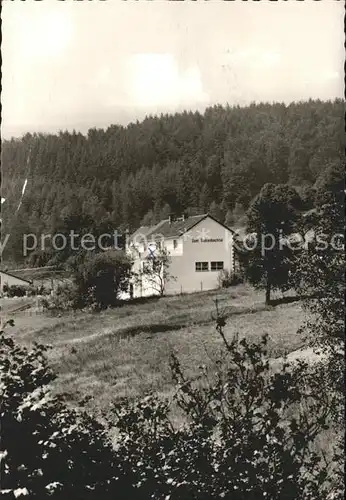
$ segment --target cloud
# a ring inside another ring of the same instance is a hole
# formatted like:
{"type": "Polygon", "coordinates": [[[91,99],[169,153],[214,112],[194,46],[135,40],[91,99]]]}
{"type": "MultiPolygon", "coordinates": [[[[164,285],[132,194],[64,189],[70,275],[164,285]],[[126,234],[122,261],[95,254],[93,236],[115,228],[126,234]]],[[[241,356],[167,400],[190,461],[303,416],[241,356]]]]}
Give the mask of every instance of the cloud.
{"type": "Polygon", "coordinates": [[[324,76],[325,79],[328,80],[337,80],[341,78],[341,76],[339,72],[337,71],[328,71],[324,76]]]}
{"type": "Polygon", "coordinates": [[[275,51],[265,51],[260,54],[260,55],[259,59],[262,66],[273,67],[273,66],[277,66],[281,61],[281,55],[279,52],[275,51]]]}
{"type": "Polygon", "coordinates": [[[250,47],[235,51],[227,50],[221,59],[221,63],[223,66],[230,65],[238,67],[244,66],[244,67],[256,65],[265,66],[269,67],[278,65],[281,61],[282,57],[279,51],[268,50],[259,48],[250,47]]]}
{"type": "Polygon", "coordinates": [[[344,57],[342,11],[342,2],[168,2],[60,2],[49,0],[42,2],[3,2],[2,73],[2,131],[5,136],[21,134],[28,130],[52,131],[61,128],[85,130],[95,125],[106,126],[112,123],[123,123],[142,118],[146,113],[172,112],[184,109],[202,109],[207,105],[215,103],[246,104],[254,100],[282,100],[286,102],[314,97],[325,99],[343,95],[342,62],[344,57]]]}
{"type": "Polygon", "coordinates": [[[73,38],[74,30],[72,19],[68,10],[58,9],[57,6],[48,8],[40,4],[40,9],[24,9],[21,3],[21,11],[15,9],[9,19],[11,26],[5,27],[6,42],[12,45],[12,49],[11,56],[17,58],[22,64],[47,59],[54,58],[62,54],[69,46],[72,42],[73,38]]]}
{"type": "Polygon", "coordinates": [[[180,98],[181,102],[208,102],[209,98],[208,94],[203,90],[203,85],[201,76],[201,72],[197,66],[193,66],[188,69],[181,75],[180,80],[180,98]]]}
{"type": "Polygon", "coordinates": [[[179,69],[177,61],[173,54],[165,53],[143,53],[134,55],[130,58],[128,67],[129,95],[133,105],[142,107],[159,108],[163,106],[169,108],[189,103],[198,103],[208,101],[208,97],[203,89],[200,71],[197,66],[192,66],[182,72],[179,69]]]}

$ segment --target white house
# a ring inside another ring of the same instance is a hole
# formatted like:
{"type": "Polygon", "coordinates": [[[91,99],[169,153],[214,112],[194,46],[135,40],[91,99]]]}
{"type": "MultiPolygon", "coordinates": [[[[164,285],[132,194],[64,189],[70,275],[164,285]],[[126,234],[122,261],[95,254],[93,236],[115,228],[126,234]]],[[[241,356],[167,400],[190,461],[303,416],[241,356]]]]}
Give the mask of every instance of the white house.
{"type": "MultiPolygon", "coordinates": [[[[166,249],[169,255],[169,273],[175,279],[169,279],[165,284],[165,294],[189,293],[204,290],[217,289],[219,272],[227,269],[230,273],[234,272],[234,250],[233,239],[234,231],[218,221],[208,213],[203,215],[166,219],[151,227],[141,227],[127,239],[126,252],[131,256],[134,262],[134,271],[139,272],[160,249],[166,249]]],[[[134,297],[155,295],[159,293],[157,286],[153,285],[143,278],[140,283],[134,283],[132,288],[134,297]]]]}

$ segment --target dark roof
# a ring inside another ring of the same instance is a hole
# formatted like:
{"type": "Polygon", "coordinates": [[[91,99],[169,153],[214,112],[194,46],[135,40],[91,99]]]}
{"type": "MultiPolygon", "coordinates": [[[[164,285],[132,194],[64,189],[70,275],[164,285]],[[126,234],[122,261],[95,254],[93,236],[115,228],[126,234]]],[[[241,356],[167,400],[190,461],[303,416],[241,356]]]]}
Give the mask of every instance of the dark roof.
{"type": "Polygon", "coordinates": [[[149,232],[150,232],[152,228],[149,226],[142,226],[136,230],[130,237],[130,239],[131,241],[141,236],[144,237],[146,237],[149,232]]]}
{"type": "Polygon", "coordinates": [[[170,223],[169,219],[160,221],[156,226],[152,227],[147,236],[148,237],[157,234],[161,234],[166,238],[179,237],[206,217],[206,213],[202,215],[188,217],[183,220],[179,219],[171,221],[170,223]]]}
{"type": "Polygon", "coordinates": [[[234,231],[207,213],[199,215],[187,217],[183,220],[182,218],[172,221],[171,223],[169,219],[162,220],[154,226],[150,227],[144,226],[140,227],[131,237],[130,240],[132,241],[140,236],[147,238],[147,239],[155,235],[161,235],[165,238],[169,238],[180,237],[185,233],[190,230],[200,222],[208,217],[209,217],[218,223],[226,229],[234,233],[234,231]]]}

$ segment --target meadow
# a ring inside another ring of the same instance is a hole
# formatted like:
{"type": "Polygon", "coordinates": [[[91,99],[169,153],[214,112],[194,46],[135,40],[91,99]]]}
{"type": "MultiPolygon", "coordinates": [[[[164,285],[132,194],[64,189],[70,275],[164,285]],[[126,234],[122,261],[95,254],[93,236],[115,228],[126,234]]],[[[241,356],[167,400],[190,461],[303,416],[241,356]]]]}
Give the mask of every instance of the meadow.
{"type": "Polygon", "coordinates": [[[19,342],[30,346],[34,341],[52,346],[47,355],[58,376],[54,386],[54,391],[67,393],[70,402],[76,402],[85,396],[90,396],[89,408],[97,413],[106,410],[118,398],[143,396],[150,391],[169,397],[174,391],[169,364],[170,353],[175,352],[189,376],[196,375],[201,365],[212,366],[222,347],[222,341],[215,329],[215,299],[220,310],[226,317],[225,335],[228,339],[237,334],[251,340],[259,339],[266,332],[269,336],[269,352],[271,357],[277,358],[304,347],[304,339],[297,332],[305,318],[300,302],[284,303],[273,306],[265,306],[263,294],[246,285],[239,285],[230,289],[153,299],[131,303],[99,313],[73,313],[56,316],[44,314],[30,316],[19,313],[12,316],[16,324],[8,330],[19,342]]]}

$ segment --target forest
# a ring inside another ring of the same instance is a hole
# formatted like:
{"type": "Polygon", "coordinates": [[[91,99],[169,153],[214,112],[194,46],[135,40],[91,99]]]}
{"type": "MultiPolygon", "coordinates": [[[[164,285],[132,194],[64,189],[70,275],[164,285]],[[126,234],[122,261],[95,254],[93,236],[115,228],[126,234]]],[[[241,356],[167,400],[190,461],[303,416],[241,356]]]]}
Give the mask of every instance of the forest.
{"type": "Polygon", "coordinates": [[[170,212],[192,214],[209,212],[230,226],[237,226],[254,198],[266,183],[287,184],[297,189],[302,201],[302,211],[317,205],[325,187],[331,182],[343,182],[342,166],[344,151],[344,100],[338,99],[332,101],[312,100],[288,104],[278,103],[266,103],[252,104],[246,107],[217,105],[207,108],[204,113],[188,111],[157,116],[148,116],[141,122],[131,123],[126,126],[112,125],[105,129],[90,128],[87,133],[61,131],[57,134],[27,133],[22,137],[2,141],[2,177],[1,196],[7,199],[2,206],[2,232],[11,235],[3,252],[3,261],[21,263],[23,259],[21,240],[24,233],[53,234],[65,227],[67,219],[69,229],[99,231],[111,228],[122,231],[153,223],[167,216],[170,212]],[[17,211],[25,178],[28,179],[22,203],[17,211]]]}
{"type": "Polygon", "coordinates": [[[319,246],[321,236],[342,238],[344,231],[344,101],[325,102],[312,100],[293,104],[256,104],[244,108],[215,106],[202,113],[188,112],[146,118],[142,123],[89,130],[86,136],[80,133],[30,134],[3,142],[2,237],[11,234],[2,257],[6,264],[24,264],[69,263],[72,281],[44,299],[48,313],[36,319],[38,327],[20,325],[13,335],[14,319],[5,320],[0,329],[1,420],[2,498],[11,500],[25,494],[31,498],[75,499],[195,500],[283,500],[341,500],[344,496],[344,305],[345,273],[343,244],[319,246]],[[262,309],[246,283],[222,293],[220,287],[211,312],[207,294],[193,294],[118,305],[117,292],[127,283],[133,265],[121,252],[86,252],[75,257],[67,252],[33,252],[24,259],[22,244],[23,234],[103,233],[112,229],[130,230],[141,224],[149,224],[173,212],[209,212],[230,226],[244,226],[250,234],[275,235],[277,244],[263,255],[259,248],[244,255],[246,281],[267,292],[262,309]],[[316,238],[297,253],[287,244],[283,251],[280,245],[298,228],[313,229],[316,238]],[[93,390],[104,397],[106,411],[92,411],[93,390]],[[306,354],[307,349],[294,350],[297,343],[312,350],[317,357],[287,357],[291,354],[306,354]],[[69,381],[73,390],[56,391],[58,381],[69,381]],[[282,301],[271,301],[270,290],[282,291],[282,301]],[[42,341],[56,343],[51,359],[42,341]],[[146,390],[136,394],[136,376],[146,390]],[[82,314],[62,314],[81,308],[82,314]],[[208,328],[215,322],[215,337],[208,328]],[[283,296],[294,289],[295,296],[283,296]]]}

